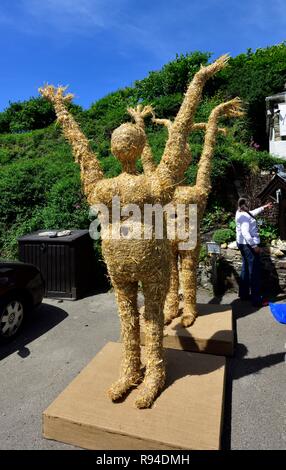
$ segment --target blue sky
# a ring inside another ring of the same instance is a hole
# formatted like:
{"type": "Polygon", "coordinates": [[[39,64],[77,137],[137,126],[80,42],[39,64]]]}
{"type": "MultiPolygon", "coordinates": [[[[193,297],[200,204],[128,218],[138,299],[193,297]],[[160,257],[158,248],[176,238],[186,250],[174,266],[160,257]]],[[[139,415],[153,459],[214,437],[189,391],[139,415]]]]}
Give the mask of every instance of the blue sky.
{"type": "Polygon", "coordinates": [[[184,53],[197,50],[214,52],[214,57],[226,52],[234,56],[250,47],[254,49],[285,41],[286,19],[285,0],[208,0],[0,0],[0,40],[1,44],[0,95],[0,111],[8,105],[9,101],[23,100],[36,95],[38,87],[47,82],[55,84],[69,84],[76,97],[75,101],[85,107],[110,92],[133,83],[137,79],[144,78],[149,71],[160,69],[163,64],[173,59],[176,53],[184,53]]]}

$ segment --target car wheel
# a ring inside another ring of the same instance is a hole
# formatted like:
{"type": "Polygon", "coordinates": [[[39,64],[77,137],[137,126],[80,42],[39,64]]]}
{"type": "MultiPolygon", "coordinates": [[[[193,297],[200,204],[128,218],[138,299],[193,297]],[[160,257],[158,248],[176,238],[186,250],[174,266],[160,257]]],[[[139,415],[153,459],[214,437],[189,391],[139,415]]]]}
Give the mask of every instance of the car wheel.
{"type": "Polygon", "coordinates": [[[0,306],[0,337],[5,338],[12,338],[16,335],[23,323],[24,317],[24,301],[18,298],[14,298],[5,301],[1,301],[0,306]]]}

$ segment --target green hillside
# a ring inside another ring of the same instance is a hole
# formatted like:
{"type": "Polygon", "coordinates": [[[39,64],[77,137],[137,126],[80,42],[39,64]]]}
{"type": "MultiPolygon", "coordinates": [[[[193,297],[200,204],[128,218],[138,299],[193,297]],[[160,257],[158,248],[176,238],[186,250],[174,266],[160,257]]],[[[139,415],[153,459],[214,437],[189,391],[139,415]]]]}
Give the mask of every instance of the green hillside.
{"type": "MultiPolygon", "coordinates": [[[[88,208],[81,190],[78,166],[73,161],[70,148],[61,135],[60,129],[55,123],[55,116],[51,105],[41,98],[37,97],[21,103],[12,103],[0,116],[0,257],[13,258],[17,256],[17,237],[32,230],[58,228],[87,228],[89,224],[88,208]]],[[[265,97],[282,90],[286,79],[286,43],[274,46],[240,55],[230,60],[229,66],[207,84],[202,103],[197,112],[196,121],[205,121],[213,107],[223,100],[239,95],[245,102],[247,113],[243,119],[221,123],[230,128],[227,137],[219,136],[214,158],[212,175],[213,189],[209,202],[209,213],[205,215],[208,222],[212,214],[224,214],[226,209],[232,209],[232,201],[236,196],[233,192],[233,180],[239,175],[248,174],[258,168],[268,169],[275,163],[267,151],[267,137],[265,133],[265,97]]],[[[117,91],[92,104],[88,110],[84,110],[79,106],[71,105],[71,110],[91,142],[92,147],[98,154],[107,177],[116,176],[120,171],[120,165],[110,153],[110,137],[113,130],[123,122],[129,120],[126,108],[139,102],[154,105],[157,116],[172,118],[178,110],[188,83],[202,63],[206,64],[211,58],[209,53],[195,52],[184,56],[178,56],[159,71],[149,73],[145,79],[135,82],[134,86],[117,91]]],[[[147,131],[155,157],[159,162],[166,140],[166,130],[148,122],[147,131]]],[[[189,184],[194,180],[197,162],[202,148],[203,132],[196,132],[189,137],[194,159],[186,173],[186,180],[189,184]]],[[[138,171],[142,169],[138,161],[138,171]]]]}

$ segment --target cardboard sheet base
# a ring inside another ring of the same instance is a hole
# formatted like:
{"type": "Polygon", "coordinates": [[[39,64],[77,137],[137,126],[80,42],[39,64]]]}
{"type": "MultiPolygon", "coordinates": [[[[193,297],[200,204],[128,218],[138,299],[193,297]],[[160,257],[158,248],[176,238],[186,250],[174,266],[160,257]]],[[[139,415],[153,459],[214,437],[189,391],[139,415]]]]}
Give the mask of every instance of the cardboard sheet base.
{"type": "MultiPolygon", "coordinates": [[[[232,314],[232,309],[230,305],[198,304],[199,315],[192,327],[186,328],[181,325],[181,317],[176,318],[168,325],[164,327],[164,347],[195,352],[202,352],[212,354],[229,356],[233,355],[234,345],[234,340],[232,314]]],[[[144,330],[144,323],[142,320],[141,337],[141,344],[145,345],[144,330]]]]}
{"type": "Polygon", "coordinates": [[[115,450],[208,449],[219,449],[222,424],[225,368],[225,358],[216,356],[172,350],[166,350],[167,370],[167,382],[165,388],[151,409],[139,410],[133,405],[138,392],[135,388],[121,403],[112,403],[105,393],[113,381],[117,380],[121,353],[121,343],[108,343],[46,410],[43,414],[43,434],[45,438],[52,439],[88,449],[115,450]]]}

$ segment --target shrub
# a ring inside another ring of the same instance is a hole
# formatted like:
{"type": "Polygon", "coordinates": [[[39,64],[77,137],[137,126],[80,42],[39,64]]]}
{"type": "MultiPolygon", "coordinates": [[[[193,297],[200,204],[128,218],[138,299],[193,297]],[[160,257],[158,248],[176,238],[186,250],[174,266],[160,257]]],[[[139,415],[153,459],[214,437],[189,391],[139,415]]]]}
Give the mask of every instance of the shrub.
{"type": "Polygon", "coordinates": [[[213,235],[213,239],[217,244],[227,243],[233,240],[234,234],[233,230],[229,229],[219,229],[215,231],[213,235]]]}
{"type": "Polygon", "coordinates": [[[41,97],[36,97],[26,101],[10,103],[10,105],[0,115],[0,133],[11,132],[26,132],[32,130],[46,127],[55,120],[55,115],[53,107],[49,102],[41,97]]]}
{"type": "Polygon", "coordinates": [[[203,218],[202,225],[202,230],[205,232],[210,230],[213,228],[218,226],[218,224],[221,225],[225,224],[233,217],[231,213],[226,211],[223,207],[221,207],[216,203],[215,202],[205,214],[203,218]]]}
{"type": "Polygon", "coordinates": [[[270,244],[271,241],[278,238],[278,228],[274,226],[270,223],[263,221],[262,222],[262,223],[259,227],[259,233],[261,241],[261,244],[264,245],[270,244]]]}
{"type": "Polygon", "coordinates": [[[199,262],[205,262],[208,256],[207,249],[205,245],[202,245],[200,249],[199,258],[199,262]]]}

